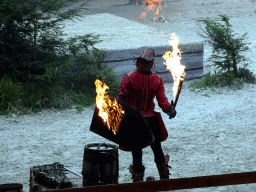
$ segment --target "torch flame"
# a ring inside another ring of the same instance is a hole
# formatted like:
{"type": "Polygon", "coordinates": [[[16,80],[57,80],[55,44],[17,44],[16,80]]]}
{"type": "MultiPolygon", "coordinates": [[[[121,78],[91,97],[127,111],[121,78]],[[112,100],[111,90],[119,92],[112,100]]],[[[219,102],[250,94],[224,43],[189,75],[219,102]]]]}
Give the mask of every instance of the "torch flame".
{"type": "Polygon", "coordinates": [[[166,61],[164,64],[168,67],[166,68],[171,70],[170,71],[173,77],[174,83],[172,90],[173,90],[174,102],[176,99],[177,94],[179,87],[179,82],[183,81],[185,76],[185,66],[181,65],[180,62],[181,56],[180,56],[182,52],[178,49],[178,43],[180,42],[176,36],[175,37],[175,33],[172,33],[171,39],[172,37],[173,41],[170,41],[169,39],[169,43],[172,47],[173,48],[173,52],[168,51],[162,56],[166,61]]]}
{"type": "Polygon", "coordinates": [[[103,120],[106,125],[107,123],[108,128],[116,135],[118,131],[119,126],[123,118],[125,113],[122,109],[122,106],[119,104],[118,103],[116,99],[114,99],[107,95],[107,94],[106,90],[110,88],[107,85],[101,81],[97,79],[95,82],[97,95],[96,98],[96,105],[99,110],[99,115],[103,120]]]}

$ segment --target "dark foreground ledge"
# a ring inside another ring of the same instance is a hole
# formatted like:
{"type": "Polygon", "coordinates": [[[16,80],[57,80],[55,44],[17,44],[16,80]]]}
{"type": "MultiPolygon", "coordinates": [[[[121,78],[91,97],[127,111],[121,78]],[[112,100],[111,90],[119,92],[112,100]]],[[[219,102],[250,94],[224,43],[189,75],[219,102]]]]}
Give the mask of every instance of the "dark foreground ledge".
{"type": "Polygon", "coordinates": [[[50,192],[111,192],[127,192],[136,191],[145,192],[150,191],[155,192],[185,189],[212,187],[231,185],[239,185],[243,184],[256,183],[256,172],[244,172],[242,173],[236,173],[220,175],[203,176],[199,177],[183,178],[171,179],[167,180],[163,180],[144,182],[131,183],[119,184],[101,186],[89,187],[72,189],[58,190],[54,190],[50,192]]]}

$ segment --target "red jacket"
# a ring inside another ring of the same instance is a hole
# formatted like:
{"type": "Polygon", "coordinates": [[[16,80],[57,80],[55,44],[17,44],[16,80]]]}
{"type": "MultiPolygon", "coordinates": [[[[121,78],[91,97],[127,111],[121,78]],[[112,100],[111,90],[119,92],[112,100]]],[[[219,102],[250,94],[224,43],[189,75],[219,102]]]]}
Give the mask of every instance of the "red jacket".
{"type": "MultiPolygon", "coordinates": [[[[158,120],[160,127],[161,136],[160,141],[164,141],[168,137],[168,133],[163,122],[162,118],[160,113],[154,111],[155,105],[153,99],[156,97],[159,105],[165,113],[169,112],[171,108],[171,104],[169,103],[167,98],[165,94],[164,84],[162,78],[157,75],[153,72],[144,72],[137,70],[138,71],[133,71],[123,76],[123,80],[117,97],[118,99],[125,102],[132,107],[140,109],[141,115],[145,117],[156,116],[158,120]]],[[[121,147],[119,148],[123,150],[128,150],[121,147]]]]}

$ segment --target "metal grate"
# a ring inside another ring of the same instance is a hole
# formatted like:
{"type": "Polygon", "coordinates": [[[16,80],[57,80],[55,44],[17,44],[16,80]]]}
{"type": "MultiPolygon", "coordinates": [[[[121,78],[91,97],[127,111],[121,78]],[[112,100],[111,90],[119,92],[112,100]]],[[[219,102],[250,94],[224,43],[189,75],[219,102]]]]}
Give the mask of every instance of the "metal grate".
{"type": "Polygon", "coordinates": [[[65,188],[72,187],[72,184],[67,176],[65,172],[68,171],[63,167],[65,166],[61,164],[58,162],[53,163],[55,164],[51,164],[40,166],[35,166],[32,168],[33,174],[35,178],[36,182],[45,186],[49,188],[61,189],[65,188]]]}

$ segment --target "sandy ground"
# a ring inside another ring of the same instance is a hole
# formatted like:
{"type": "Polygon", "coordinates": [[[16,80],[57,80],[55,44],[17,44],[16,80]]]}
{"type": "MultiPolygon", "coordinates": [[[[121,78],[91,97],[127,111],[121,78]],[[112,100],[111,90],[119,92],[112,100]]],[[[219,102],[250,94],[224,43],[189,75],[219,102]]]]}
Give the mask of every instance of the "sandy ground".
{"type": "MultiPolygon", "coordinates": [[[[187,86],[195,80],[184,82],[177,109],[177,116],[171,120],[159,108],[155,98],[156,110],[161,113],[169,134],[168,139],[162,143],[164,153],[170,155],[171,174],[170,178],[180,178],[243,172],[255,171],[255,147],[256,139],[255,129],[256,123],[255,117],[256,85],[246,85],[242,90],[232,91],[221,89],[221,93],[208,91],[198,92],[191,92],[187,86]]],[[[48,109],[36,114],[31,114],[18,117],[13,114],[6,117],[0,115],[0,150],[0,184],[7,183],[22,183],[25,192],[29,191],[29,169],[33,166],[48,164],[58,161],[66,165],[82,165],[85,144],[104,142],[115,144],[89,131],[94,107],[88,107],[81,113],[76,113],[76,109],[64,110],[48,109]]],[[[173,20],[173,25],[196,27],[195,22],[191,21],[192,17],[202,16],[225,10],[217,7],[211,3],[216,1],[200,1],[193,0],[172,2],[172,10],[176,5],[177,13],[181,12],[180,21],[173,20]],[[198,7],[203,2],[205,2],[205,6],[198,7]],[[185,11],[181,11],[181,6],[185,11]]],[[[254,23],[255,15],[252,9],[256,10],[254,1],[239,1],[235,4],[223,2],[230,8],[241,7],[232,13],[232,9],[227,9],[228,14],[235,14],[232,21],[240,21],[241,27],[235,29],[239,34],[248,31],[252,51],[256,50],[254,33],[256,26],[250,23],[246,28],[243,21],[254,23]]],[[[132,153],[119,150],[119,183],[128,183],[132,182],[131,176],[127,168],[132,162],[132,153]]],[[[150,147],[143,149],[143,162],[146,168],[145,175],[159,178],[151,148],[150,147]]],[[[245,191],[256,191],[256,184],[245,184],[247,185],[228,186],[185,190],[181,191],[245,191]]],[[[171,84],[165,83],[167,99],[172,100],[171,84]]],[[[162,30],[167,30],[163,24],[152,24],[152,22],[145,22],[145,24],[151,25],[162,30]]],[[[128,2],[122,1],[116,4],[104,0],[111,6],[128,2]]],[[[120,8],[127,9],[132,6],[115,6],[120,8]]],[[[256,73],[254,63],[249,68],[256,73]]],[[[189,33],[188,29],[182,29],[184,34],[189,33]]],[[[254,60],[253,53],[247,53],[254,60]]],[[[102,3],[103,1],[97,0],[93,3],[102,3]]],[[[101,9],[94,4],[95,9],[101,9]]],[[[124,13],[123,10],[115,15],[124,13]]],[[[130,15],[135,16],[136,12],[130,15]]]]}

